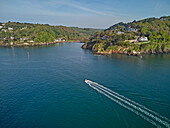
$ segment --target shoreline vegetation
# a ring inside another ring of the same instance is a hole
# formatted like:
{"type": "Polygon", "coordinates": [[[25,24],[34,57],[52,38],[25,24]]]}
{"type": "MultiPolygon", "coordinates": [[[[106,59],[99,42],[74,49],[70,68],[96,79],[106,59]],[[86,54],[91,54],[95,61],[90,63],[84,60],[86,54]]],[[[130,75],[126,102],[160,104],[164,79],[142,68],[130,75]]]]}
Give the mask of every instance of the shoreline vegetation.
{"type": "Polygon", "coordinates": [[[129,23],[125,23],[121,22],[110,27],[104,30],[100,29],[82,28],[75,27],[55,26],[51,26],[47,24],[38,24],[24,23],[14,22],[0,23],[0,47],[13,47],[36,46],[41,46],[46,45],[46,46],[59,43],[74,42],[84,42],[83,49],[87,49],[91,51],[94,55],[104,55],[119,54],[136,55],[145,54],[166,53],[170,53],[170,16],[164,16],[159,18],[149,18],[137,21],[133,20],[135,21],[129,23]]]}
{"type": "Polygon", "coordinates": [[[134,21],[129,23],[125,23],[121,22],[112,26],[105,30],[100,32],[98,32],[91,36],[85,43],[81,48],[91,50],[94,55],[102,55],[121,54],[134,55],[147,54],[166,53],[170,53],[170,16],[162,16],[164,17],[156,18],[149,18],[138,21],[134,21]]]}
{"type": "Polygon", "coordinates": [[[81,43],[80,41],[76,40],[71,40],[69,41],[55,42],[49,42],[35,43],[19,43],[13,44],[5,43],[7,44],[0,43],[0,47],[22,47],[29,46],[27,47],[34,46],[43,46],[47,45],[45,46],[52,45],[60,43],[76,43],[80,42],[81,43]]]}
{"type": "MultiPolygon", "coordinates": [[[[144,51],[136,51],[134,50],[130,51],[132,50],[128,50],[132,48],[133,50],[133,47],[123,47],[119,46],[121,47],[116,47],[115,50],[98,51],[94,49],[89,49],[85,47],[87,46],[83,45],[82,47],[83,49],[87,49],[90,50],[93,55],[105,55],[120,54],[126,54],[132,56],[139,56],[145,54],[166,54],[170,53],[170,46],[168,43],[169,46],[165,45],[164,48],[163,48],[159,50],[152,50],[148,48],[148,50],[144,51]]],[[[138,47],[140,47],[139,45],[138,47]]]]}
{"type": "Polygon", "coordinates": [[[10,21],[6,23],[0,23],[0,46],[4,47],[15,46],[13,47],[32,46],[37,46],[54,44],[58,43],[69,42],[84,42],[84,40],[88,38],[93,34],[102,30],[100,29],[83,28],[73,27],[57,26],[53,26],[46,24],[34,24],[28,23],[10,22],[10,21]]]}

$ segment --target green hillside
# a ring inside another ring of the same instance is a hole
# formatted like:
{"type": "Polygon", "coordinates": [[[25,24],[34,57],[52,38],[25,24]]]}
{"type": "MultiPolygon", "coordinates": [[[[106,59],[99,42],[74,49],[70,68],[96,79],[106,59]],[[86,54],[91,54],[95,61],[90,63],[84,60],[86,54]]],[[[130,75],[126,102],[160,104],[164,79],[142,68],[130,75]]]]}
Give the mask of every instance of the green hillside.
{"type": "Polygon", "coordinates": [[[75,29],[63,26],[51,26],[47,24],[39,24],[23,23],[13,22],[9,22],[7,23],[0,23],[0,43],[2,44],[6,43],[10,43],[12,42],[17,44],[26,42],[29,43],[35,42],[36,43],[49,42],[53,42],[56,40],[60,39],[62,41],[80,41],[85,38],[86,35],[85,35],[77,30],[75,29]]]}
{"type": "Polygon", "coordinates": [[[96,32],[100,32],[104,30],[103,29],[99,29],[87,28],[82,28],[74,27],[70,27],[72,28],[78,31],[78,32],[86,37],[88,37],[96,33],[96,32]]]}
{"type": "Polygon", "coordinates": [[[166,52],[164,53],[170,52],[170,16],[163,16],[165,17],[157,18],[151,18],[145,19],[138,21],[134,21],[129,23],[125,23],[121,22],[112,26],[109,28],[101,32],[96,33],[89,38],[82,47],[85,49],[89,49],[95,52],[96,53],[102,54],[123,53],[152,53],[161,53],[166,52]]]}

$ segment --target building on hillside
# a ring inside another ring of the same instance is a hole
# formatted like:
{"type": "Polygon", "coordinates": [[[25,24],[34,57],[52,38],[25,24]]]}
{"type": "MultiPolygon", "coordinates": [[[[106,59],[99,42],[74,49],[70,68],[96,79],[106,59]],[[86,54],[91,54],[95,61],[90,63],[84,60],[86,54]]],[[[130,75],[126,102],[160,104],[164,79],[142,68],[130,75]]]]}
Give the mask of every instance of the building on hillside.
{"type": "Polygon", "coordinates": [[[59,38],[54,40],[56,41],[54,42],[63,42],[67,41],[63,38],[59,38]]]}
{"type": "Polygon", "coordinates": [[[14,37],[10,37],[11,40],[14,40],[14,37]]]}
{"type": "Polygon", "coordinates": [[[164,21],[168,18],[166,17],[161,17],[160,19],[163,21],[164,21]]]}
{"type": "Polygon", "coordinates": [[[127,28],[125,28],[125,31],[132,32],[136,32],[138,30],[130,27],[127,28]]]}
{"type": "Polygon", "coordinates": [[[102,39],[103,40],[107,40],[108,39],[107,36],[102,36],[101,40],[102,39]]]}
{"type": "Polygon", "coordinates": [[[118,31],[115,33],[119,35],[121,34],[124,34],[124,32],[118,31]]]}
{"type": "Polygon", "coordinates": [[[7,30],[5,29],[3,29],[0,31],[7,32],[7,30]]]}
{"type": "Polygon", "coordinates": [[[13,29],[14,28],[8,27],[8,30],[12,31],[13,29]]]}
{"type": "Polygon", "coordinates": [[[4,28],[2,27],[4,26],[0,26],[0,29],[4,28]]]}
{"type": "Polygon", "coordinates": [[[27,28],[28,27],[24,27],[19,30],[23,30],[27,28]]]}
{"type": "Polygon", "coordinates": [[[164,21],[167,19],[165,18],[160,19],[164,21]]]}
{"type": "Polygon", "coordinates": [[[28,41],[31,43],[34,43],[34,41],[32,40],[28,41]]]}
{"type": "Polygon", "coordinates": [[[22,41],[28,40],[28,38],[26,37],[22,38],[19,39],[22,41]]]}
{"type": "Polygon", "coordinates": [[[144,42],[148,41],[148,38],[146,37],[139,37],[138,40],[140,42],[144,42]]]}

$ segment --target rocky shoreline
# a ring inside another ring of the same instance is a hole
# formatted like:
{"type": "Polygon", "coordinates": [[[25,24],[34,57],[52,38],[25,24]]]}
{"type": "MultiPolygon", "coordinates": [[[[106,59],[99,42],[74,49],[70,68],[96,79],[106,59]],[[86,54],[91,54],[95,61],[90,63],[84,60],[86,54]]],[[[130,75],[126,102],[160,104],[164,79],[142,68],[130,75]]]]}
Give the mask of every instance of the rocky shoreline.
{"type": "MultiPolygon", "coordinates": [[[[89,50],[91,50],[94,56],[95,55],[105,55],[120,54],[125,54],[131,56],[140,56],[146,54],[166,54],[170,53],[170,48],[168,48],[164,50],[155,51],[157,50],[149,51],[151,50],[145,51],[134,51],[134,50],[130,52],[128,52],[124,50],[113,50],[107,51],[99,52],[95,50],[87,49],[89,50]]],[[[81,47],[84,49],[86,49],[86,48],[81,47]]]]}

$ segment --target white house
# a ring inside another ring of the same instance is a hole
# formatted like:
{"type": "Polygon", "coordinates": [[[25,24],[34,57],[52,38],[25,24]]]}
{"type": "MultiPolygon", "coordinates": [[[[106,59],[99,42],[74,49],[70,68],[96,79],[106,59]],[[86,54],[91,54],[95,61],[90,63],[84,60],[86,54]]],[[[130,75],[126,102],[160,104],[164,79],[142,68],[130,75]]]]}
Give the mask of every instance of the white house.
{"type": "Polygon", "coordinates": [[[55,39],[55,42],[59,42],[59,39],[55,39]]]}
{"type": "Polygon", "coordinates": [[[124,32],[118,31],[115,33],[119,35],[120,34],[124,34],[124,32]]]}
{"type": "Polygon", "coordinates": [[[139,42],[143,42],[148,41],[148,38],[146,37],[139,37],[138,40],[139,42]]]}
{"type": "Polygon", "coordinates": [[[23,30],[27,28],[28,27],[24,27],[19,30],[23,30]]]}
{"type": "Polygon", "coordinates": [[[6,32],[8,31],[5,29],[0,30],[6,32]]]}
{"type": "Polygon", "coordinates": [[[57,38],[59,39],[55,39],[55,42],[62,42],[66,41],[66,40],[62,38],[57,38]]]}
{"type": "Polygon", "coordinates": [[[0,29],[4,27],[2,26],[0,26],[0,29]]]}
{"type": "Polygon", "coordinates": [[[165,21],[167,18],[165,17],[161,17],[161,20],[165,21]]]}
{"type": "Polygon", "coordinates": [[[13,30],[13,28],[9,27],[8,26],[8,30],[13,30]]]}
{"type": "Polygon", "coordinates": [[[28,42],[32,43],[35,41],[32,40],[28,42]]]}
{"type": "Polygon", "coordinates": [[[28,40],[28,38],[26,37],[24,38],[20,38],[20,40],[28,40]]]}
{"type": "Polygon", "coordinates": [[[14,40],[14,37],[10,37],[11,40],[14,40]]]}

